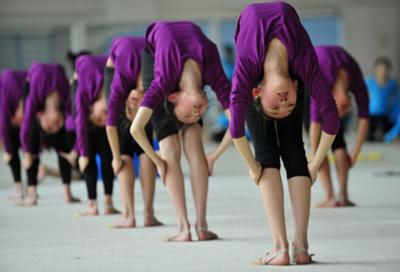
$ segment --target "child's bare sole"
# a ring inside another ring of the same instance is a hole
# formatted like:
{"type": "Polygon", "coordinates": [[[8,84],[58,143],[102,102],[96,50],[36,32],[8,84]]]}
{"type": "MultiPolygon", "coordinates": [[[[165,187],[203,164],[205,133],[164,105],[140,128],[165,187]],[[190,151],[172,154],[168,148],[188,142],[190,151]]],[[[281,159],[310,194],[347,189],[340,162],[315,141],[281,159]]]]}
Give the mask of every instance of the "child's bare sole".
{"type": "Polygon", "coordinates": [[[144,226],[145,227],[150,227],[163,226],[163,223],[157,220],[157,218],[153,216],[154,217],[149,217],[145,219],[144,226]]]}
{"type": "Polygon", "coordinates": [[[199,241],[203,241],[214,240],[218,239],[218,235],[211,231],[204,229],[196,229],[196,231],[198,238],[199,241]]]}
{"type": "Polygon", "coordinates": [[[85,217],[86,216],[98,216],[99,214],[99,212],[97,208],[88,208],[88,209],[83,211],[79,213],[79,216],[85,217]]]}
{"type": "Polygon", "coordinates": [[[104,214],[107,215],[120,214],[121,212],[114,207],[112,206],[107,206],[106,208],[105,206],[104,214]]]}
{"type": "Polygon", "coordinates": [[[314,207],[317,208],[333,208],[338,207],[338,202],[334,199],[330,199],[328,200],[324,200],[315,204],[314,207]]]}
{"type": "Polygon", "coordinates": [[[192,237],[190,232],[188,231],[184,232],[182,232],[172,236],[166,238],[161,241],[165,242],[190,242],[192,241],[192,237]]]}
{"type": "Polygon", "coordinates": [[[265,257],[266,258],[260,258],[253,263],[256,265],[273,265],[280,266],[289,265],[290,263],[290,258],[287,250],[285,249],[272,253],[268,252],[265,257]]]}
{"type": "Polygon", "coordinates": [[[115,225],[111,225],[108,227],[112,228],[121,229],[131,228],[135,228],[136,226],[136,222],[134,218],[127,218],[123,217],[119,219],[115,225]]]}
{"type": "Polygon", "coordinates": [[[338,201],[338,206],[341,207],[354,207],[357,205],[353,202],[352,202],[348,199],[343,199],[338,201]]]}

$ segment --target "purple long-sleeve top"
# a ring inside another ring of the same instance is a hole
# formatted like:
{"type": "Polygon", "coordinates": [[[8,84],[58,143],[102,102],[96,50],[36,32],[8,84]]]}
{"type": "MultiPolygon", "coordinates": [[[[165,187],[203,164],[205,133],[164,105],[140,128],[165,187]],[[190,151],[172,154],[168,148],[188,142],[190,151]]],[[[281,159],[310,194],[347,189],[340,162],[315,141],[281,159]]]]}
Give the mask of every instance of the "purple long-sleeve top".
{"type": "Polygon", "coordinates": [[[22,149],[26,152],[31,152],[30,133],[32,125],[37,113],[44,110],[45,102],[48,95],[55,91],[57,92],[60,98],[61,108],[65,117],[71,114],[71,109],[70,86],[63,67],[59,64],[46,64],[33,61],[28,72],[29,88],[29,93],[25,103],[25,107],[24,116],[20,132],[20,138],[22,149]]]}
{"type": "Polygon", "coordinates": [[[244,134],[244,126],[248,104],[251,98],[251,90],[264,76],[263,66],[265,59],[268,45],[273,38],[277,38],[285,46],[288,56],[288,63],[290,74],[302,80],[310,89],[310,94],[315,100],[323,121],[322,128],[327,134],[336,134],[340,124],[336,106],[327,84],[322,75],[314,48],[307,33],[301,23],[297,13],[293,7],[286,3],[280,2],[276,3],[268,3],[250,4],[242,11],[238,20],[235,37],[236,49],[236,64],[232,82],[231,102],[230,107],[231,115],[230,131],[232,138],[241,138],[244,134]]]}
{"type": "MultiPolygon", "coordinates": [[[[344,69],[348,76],[348,90],[354,94],[355,100],[357,105],[358,115],[359,118],[367,118],[369,115],[369,100],[368,91],[360,68],[357,62],[346,50],[339,46],[317,46],[315,49],[317,54],[321,70],[328,84],[330,90],[332,91],[337,79],[340,69],[344,69]]],[[[310,108],[310,116],[312,121],[320,123],[321,121],[321,117],[318,111],[316,103],[314,99],[311,99],[310,108]]]]}
{"type": "Polygon", "coordinates": [[[77,145],[78,152],[82,156],[88,156],[88,135],[87,126],[90,113],[90,106],[94,104],[98,99],[103,86],[104,68],[107,60],[107,56],[101,56],[85,55],[78,58],[77,60],[75,69],[78,77],[77,83],[76,100],[76,123],[77,145]]]}
{"type": "Polygon", "coordinates": [[[159,21],[152,24],[148,27],[146,35],[146,46],[154,56],[155,60],[154,69],[154,79],[146,91],[143,99],[140,105],[150,108],[154,110],[169,94],[177,90],[184,65],[186,61],[190,59],[195,61],[199,66],[202,78],[203,85],[209,85],[216,94],[224,110],[229,107],[229,102],[230,84],[223,70],[219,54],[216,45],[207,38],[198,26],[191,22],[186,21],[176,22],[163,22],[159,21]]]}
{"type": "Polygon", "coordinates": [[[8,69],[4,69],[0,77],[0,97],[1,95],[0,104],[0,131],[4,146],[6,152],[11,153],[12,151],[12,142],[10,132],[12,126],[11,121],[18,107],[23,95],[23,90],[27,75],[27,71],[15,71],[8,69]]]}
{"type": "Polygon", "coordinates": [[[136,88],[137,80],[141,67],[141,55],[146,43],[145,38],[143,37],[120,37],[113,40],[112,46],[109,53],[109,56],[114,65],[114,76],[111,85],[111,92],[108,103],[107,126],[116,126],[120,115],[124,108],[124,103],[132,89],[136,88]]]}

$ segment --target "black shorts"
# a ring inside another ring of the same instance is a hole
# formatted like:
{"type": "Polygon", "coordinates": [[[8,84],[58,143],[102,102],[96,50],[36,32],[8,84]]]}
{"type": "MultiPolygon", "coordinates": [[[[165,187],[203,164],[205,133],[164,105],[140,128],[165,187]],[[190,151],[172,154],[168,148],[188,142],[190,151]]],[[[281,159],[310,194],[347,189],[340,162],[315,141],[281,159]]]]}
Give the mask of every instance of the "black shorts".
{"type": "MultiPolygon", "coordinates": [[[[154,130],[157,140],[160,141],[165,138],[169,136],[174,134],[178,134],[180,130],[184,131],[184,130],[193,124],[184,124],[178,121],[175,117],[171,111],[172,108],[170,103],[165,99],[162,105],[161,105],[154,110],[151,120],[152,126],[154,130]]],[[[141,65],[142,76],[143,82],[143,86],[144,90],[147,90],[154,78],[154,58],[147,48],[145,48],[142,54],[141,65]]],[[[201,118],[198,122],[202,127],[203,123],[201,118]]]]}
{"type": "Polygon", "coordinates": [[[344,136],[343,121],[341,121],[340,128],[337,134],[331,147],[332,152],[333,152],[338,149],[343,149],[347,150],[346,142],[345,141],[344,136]]]}
{"type": "Polygon", "coordinates": [[[267,118],[257,110],[253,101],[249,103],[247,115],[247,124],[253,143],[256,159],[261,165],[263,169],[268,168],[280,168],[280,159],[281,157],[286,171],[287,179],[297,176],[305,176],[310,177],[308,169],[308,165],[305,152],[302,134],[302,124],[303,106],[302,95],[299,95],[297,103],[294,110],[288,117],[278,120],[273,120],[267,118]]]}
{"type": "MultiPolygon", "coordinates": [[[[121,155],[127,155],[132,157],[136,154],[138,156],[140,156],[144,152],[142,148],[140,146],[133,138],[130,133],[130,131],[131,121],[129,120],[125,117],[120,117],[118,124],[118,130],[120,147],[120,151],[121,155]]],[[[148,139],[152,144],[152,138],[153,132],[151,124],[149,123],[146,127],[146,134],[148,139]]]]}

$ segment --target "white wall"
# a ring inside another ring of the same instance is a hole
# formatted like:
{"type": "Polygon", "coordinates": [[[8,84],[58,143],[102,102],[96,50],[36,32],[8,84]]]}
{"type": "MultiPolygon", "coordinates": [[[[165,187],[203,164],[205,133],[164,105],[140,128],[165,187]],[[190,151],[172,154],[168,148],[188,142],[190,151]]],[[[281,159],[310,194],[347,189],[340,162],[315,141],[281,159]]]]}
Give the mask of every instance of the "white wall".
{"type": "MultiPolygon", "coordinates": [[[[134,25],[158,19],[205,19],[214,22],[220,18],[236,18],[245,4],[254,1],[231,0],[78,0],[0,0],[0,40],[11,33],[29,33],[54,31],[54,27],[62,27],[67,28],[77,21],[85,23],[89,29],[96,29],[97,24],[103,26],[103,30],[97,28],[98,32],[89,33],[85,42],[92,49],[99,50],[101,41],[107,33],[114,33],[116,28],[126,29],[130,25],[134,25]]],[[[301,15],[337,14],[343,18],[345,47],[358,59],[364,72],[370,74],[374,59],[380,55],[387,55],[392,59],[396,72],[399,77],[400,55],[400,1],[392,0],[382,0],[378,1],[368,0],[333,0],[329,1],[309,0],[288,1],[295,6],[301,15]]],[[[76,41],[72,43],[74,47],[79,47],[76,41]]],[[[62,41],[66,42],[64,35],[62,41]]]]}

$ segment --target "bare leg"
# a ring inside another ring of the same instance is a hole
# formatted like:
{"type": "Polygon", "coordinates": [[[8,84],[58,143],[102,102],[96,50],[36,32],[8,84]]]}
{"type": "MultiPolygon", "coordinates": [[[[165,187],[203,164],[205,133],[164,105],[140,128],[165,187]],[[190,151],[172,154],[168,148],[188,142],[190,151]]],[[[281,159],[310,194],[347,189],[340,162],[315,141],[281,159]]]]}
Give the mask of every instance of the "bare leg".
{"type": "Polygon", "coordinates": [[[146,227],[159,226],[163,224],[158,221],[154,215],[154,207],[153,207],[155,191],[156,166],[148,156],[144,153],[139,156],[140,164],[140,179],[142,191],[142,195],[144,203],[144,216],[145,220],[144,225],[146,227]]]}
{"type": "Polygon", "coordinates": [[[18,205],[22,205],[23,203],[24,194],[23,193],[23,187],[21,181],[16,181],[15,184],[15,196],[11,196],[11,198],[17,206],[18,205]]]}
{"type": "Polygon", "coordinates": [[[114,227],[119,228],[132,228],[136,227],[135,215],[134,206],[134,191],[135,175],[133,165],[132,158],[129,156],[122,155],[122,159],[124,163],[123,167],[117,176],[119,181],[121,193],[122,206],[123,206],[122,216],[117,222],[114,227]]]}
{"type": "Polygon", "coordinates": [[[184,151],[190,167],[190,178],[191,180],[193,197],[196,211],[196,225],[195,225],[199,240],[210,240],[218,238],[216,234],[208,230],[208,226],[206,218],[208,188],[208,171],[204,149],[202,141],[202,127],[198,124],[194,124],[185,130],[183,136],[183,143],[184,151]]]}
{"type": "Polygon", "coordinates": [[[113,204],[113,202],[112,195],[105,195],[104,210],[104,214],[107,215],[120,214],[120,211],[115,208],[113,204]]]}
{"type": "Polygon", "coordinates": [[[348,175],[350,167],[350,163],[348,155],[346,149],[342,148],[335,150],[334,154],[335,156],[335,161],[336,169],[338,177],[340,191],[339,200],[339,206],[355,206],[355,204],[351,202],[348,198],[348,184],[347,186],[348,180],[348,175]]]}
{"type": "Polygon", "coordinates": [[[64,196],[65,202],[69,204],[74,203],[79,203],[80,201],[80,199],[73,196],[71,192],[70,185],[71,184],[64,184],[63,187],[64,196]]]}
{"type": "Polygon", "coordinates": [[[311,259],[308,253],[308,226],[310,214],[311,182],[310,177],[300,176],[289,178],[289,188],[291,200],[293,214],[294,220],[294,239],[292,245],[294,254],[295,262],[298,264],[307,264],[311,262],[311,259]]]}
{"type": "Polygon", "coordinates": [[[319,175],[320,180],[323,190],[325,194],[325,199],[315,205],[316,208],[325,208],[336,207],[337,203],[334,194],[334,190],[332,184],[331,176],[330,171],[330,167],[329,162],[327,156],[322,163],[320,168],[319,175]]]}
{"type": "Polygon", "coordinates": [[[180,143],[178,134],[174,134],[165,138],[160,141],[160,149],[161,157],[166,161],[167,167],[166,178],[165,176],[167,190],[178,220],[178,235],[168,238],[167,241],[191,241],[190,226],[188,219],[185,196],[184,179],[180,163],[181,151],[180,143]]]}
{"type": "Polygon", "coordinates": [[[284,202],[283,187],[280,175],[279,170],[275,168],[265,168],[263,171],[259,186],[265,211],[268,221],[274,244],[273,248],[266,257],[264,261],[265,264],[276,265],[287,265],[291,262],[287,251],[288,245],[285,222],[284,207],[284,202]],[[272,258],[268,257],[270,256],[275,256],[272,258]]]}

